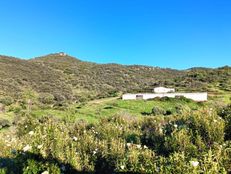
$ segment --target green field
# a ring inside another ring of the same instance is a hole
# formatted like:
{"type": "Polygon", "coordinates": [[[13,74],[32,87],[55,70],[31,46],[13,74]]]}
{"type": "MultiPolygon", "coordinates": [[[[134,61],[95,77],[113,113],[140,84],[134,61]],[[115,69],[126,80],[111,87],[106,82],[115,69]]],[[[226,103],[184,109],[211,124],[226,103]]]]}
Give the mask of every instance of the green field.
{"type": "Polygon", "coordinates": [[[201,107],[205,107],[207,103],[198,103],[191,101],[186,101],[182,100],[172,99],[166,101],[156,100],[123,100],[116,98],[107,98],[109,99],[104,99],[92,101],[87,103],[70,105],[67,109],[63,110],[47,109],[38,109],[32,110],[31,114],[36,117],[47,116],[51,116],[49,115],[55,116],[59,118],[65,118],[69,119],[73,121],[81,119],[85,120],[89,122],[93,122],[97,121],[101,118],[110,117],[115,115],[119,115],[123,112],[132,116],[136,116],[140,117],[145,116],[151,113],[153,107],[160,107],[165,110],[169,110],[175,113],[177,105],[178,106],[186,107],[190,109],[195,110],[201,107]]]}

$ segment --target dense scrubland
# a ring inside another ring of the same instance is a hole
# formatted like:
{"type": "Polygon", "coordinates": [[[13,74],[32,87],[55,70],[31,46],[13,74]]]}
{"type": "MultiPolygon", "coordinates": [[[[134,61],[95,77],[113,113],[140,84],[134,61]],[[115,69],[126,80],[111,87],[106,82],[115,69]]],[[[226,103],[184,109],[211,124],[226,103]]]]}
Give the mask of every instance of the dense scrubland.
{"type": "Polygon", "coordinates": [[[196,68],[182,71],[142,66],[125,66],[114,64],[99,65],[94,63],[84,62],[69,56],[57,54],[50,55],[29,60],[23,60],[4,56],[0,56],[0,169],[0,174],[13,173],[35,174],[60,173],[188,173],[231,173],[231,67],[224,67],[216,69],[196,68]],[[184,98],[173,99],[167,98],[148,100],[124,101],[120,99],[121,93],[126,92],[151,91],[152,87],[159,85],[174,87],[180,91],[209,91],[209,101],[202,103],[197,103],[184,98]]]}
{"type": "Polygon", "coordinates": [[[8,96],[12,98],[21,99],[25,89],[29,88],[37,92],[41,99],[45,98],[44,101],[51,100],[57,104],[61,104],[68,101],[73,102],[81,102],[98,98],[112,97],[125,92],[151,92],[154,86],[159,86],[159,85],[176,88],[179,91],[207,91],[214,93],[231,92],[231,68],[227,66],[215,69],[203,68],[194,68],[180,71],[171,69],[136,65],[132,66],[125,66],[117,64],[97,64],[89,62],[85,62],[67,55],[64,56],[59,54],[51,54],[49,55],[28,60],[18,59],[4,56],[0,56],[0,95],[8,96]]]}

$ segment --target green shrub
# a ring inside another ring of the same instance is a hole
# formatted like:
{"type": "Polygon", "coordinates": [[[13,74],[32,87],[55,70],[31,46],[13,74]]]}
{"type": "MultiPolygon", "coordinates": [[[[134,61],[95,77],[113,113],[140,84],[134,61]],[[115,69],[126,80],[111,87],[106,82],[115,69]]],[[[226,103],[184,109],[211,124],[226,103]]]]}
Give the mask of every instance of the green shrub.
{"type": "Polygon", "coordinates": [[[14,100],[12,97],[7,96],[5,97],[1,97],[0,99],[0,103],[4,104],[4,105],[8,106],[12,104],[13,104],[14,100]]]}
{"type": "Polygon", "coordinates": [[[165,115],[166,113],[166,112],[163,108],[156,106],[152,108],[151,114],[154,115],[165,115]]]}
{"type": "Polygon", "coordinates": [[[218,115],[222,117],[225,121],[225,139],[227,140],[231,140],[231,104],[223,108],[218,111],[218,115]]]}
{"type": "Polygon", "coordinates": [[[54,103],[54,96],[52,94],[46,93],[41,93],[40,95],[39,93],[39,98],[38,99],[42,104],[49,105],[54,103]]]}
{"type": "Polygon", "coordinates": [[[11,125],[10,121],[6,119],[0,119],[0,129],[8,127],[12,126],[11,125]]]}

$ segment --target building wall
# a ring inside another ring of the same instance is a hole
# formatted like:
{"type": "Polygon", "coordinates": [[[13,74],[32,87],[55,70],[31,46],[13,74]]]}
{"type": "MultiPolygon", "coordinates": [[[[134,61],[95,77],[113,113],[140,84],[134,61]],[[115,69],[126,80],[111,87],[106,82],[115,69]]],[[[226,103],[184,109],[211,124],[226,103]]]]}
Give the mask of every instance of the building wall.
{"type": "Polygon", "coordinates": [[[147,93],[131,94],[124,94],[122,97],[123,100],[133,100],[137,99],[137,94],[138,96],[142,95],[144,100],[150,99],[158,97],[162,98],[163,97],[167,97],[174,98],[178,96],[184,96],[186,98],[191,99],[195,101],[207,101],[207,93],[205,92],[203,93],[169,93],[157,94],[147,93]]]}

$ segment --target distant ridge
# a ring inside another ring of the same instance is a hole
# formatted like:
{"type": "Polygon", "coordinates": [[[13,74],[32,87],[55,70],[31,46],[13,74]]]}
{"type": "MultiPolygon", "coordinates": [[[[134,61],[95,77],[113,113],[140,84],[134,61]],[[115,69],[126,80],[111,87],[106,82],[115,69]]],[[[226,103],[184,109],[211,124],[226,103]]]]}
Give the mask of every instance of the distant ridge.
{"type": "Polygon", "coordinates": [[[82,61],[63,52],[60,52],[34,58],[27,60],[6,56],[0,55],[0,96],[9,96],[16,99],[27,89],[31,89],[40,94],[46,93],[52,95],[56,100],[73,101],[81,101],[117,95],[120,93],[129,92],[150,92],[153,87],[159,85],[176,88],[179,91],[207,91],[214,92],[231,91],[231,69],[228,65],[220,68],[205,68],[201,67],[184,70],[181,71],[168,68],[163,68],[139,65],[131,65],[127,66],[113,63],[109,64],[100,64],[82,61]]]}

